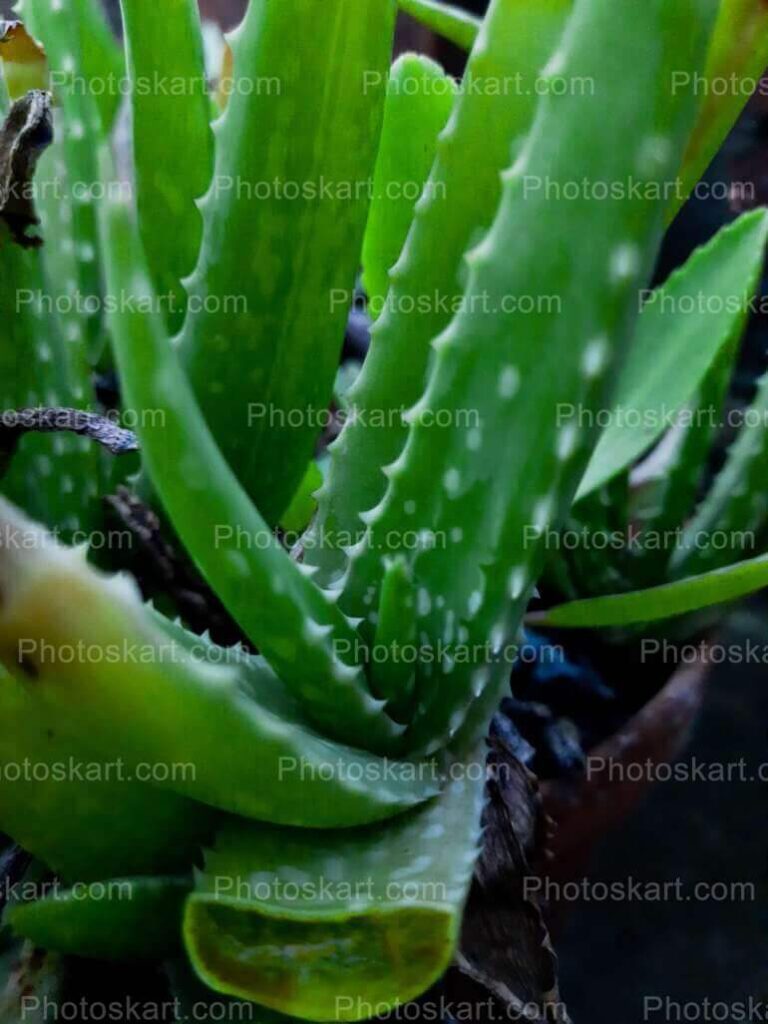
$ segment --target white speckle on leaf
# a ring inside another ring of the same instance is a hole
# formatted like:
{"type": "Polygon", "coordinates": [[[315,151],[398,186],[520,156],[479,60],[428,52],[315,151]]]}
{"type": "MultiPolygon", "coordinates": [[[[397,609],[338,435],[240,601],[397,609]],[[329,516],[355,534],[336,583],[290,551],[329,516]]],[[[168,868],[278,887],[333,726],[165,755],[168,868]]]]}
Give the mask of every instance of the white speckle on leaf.
{"type": "Polygon", "coordinates": [[[560,50],[554,53],[541,71],[541,78],[546,79],[561,75],[565,69],[566,65],[566,60],[564,51],[560,50]]]}
{"type": "Polygon", "coordinates": [[[487,685],[490,678],[490,671],[485,668],[477,670],[472,677],[472,691],[477,698],[480,695],[487,685]]]}
{"type": "Polygon", "coordinates": [[[475,590],[470,595],[468,603],[468,609],[470,616],[476,615],[482,604],[482,594],[479,590],[475,590]]]}
{"type": "Polygon", "coordinates": [[[466,445],[469,450],[474,451],[479,450],[482,444],[482,430],[478,427],[473,427],[468,432],[466,438],[466,445]]]}
{"type": "Polygon", "coordinates": [[[590,380],[596,378],[604,370],[608,351],[608,342],[606,336],[599,336],[588,343],[585,349],[582,361],[582,370],[586,379],[590,380]]]}
{"type": "Polygon", "coordinates": [[[672,155],[672,146],[670,140],[664,136],[650,135],[643,139],[638,154],[638,169],[640,173],[651,176],[668,165],[672,155]]]}
{"type": "Polygon", "coordinates": [[[539,499],[534,506],[532,514],[532,524],[537,531],[541,532],[547,525],[551,512],[551,500],[549,495],[539,499]]]}
{"type": "Polygon", "coordinates": [[[496,654],[502,649],[506,634],[506,627],[504,623],[498,623],[493,629],[491,633],[491,644],[494,654],[496,654]]]}
{"type": "Polygon", "coordinates": [[[520,383],[520,377],[519,372],[515,366],[511,365],[506,365],[502,370],[499,376],[498,385],[498,392],[500,397],[508,399],[513,397],[517,393],[520,383]]]}
{"type": "Polygon", "coordinates": [[[571,457],[575,450],[578,437],[578,432],[575,424],[571,423],[565,425],[560,431],[557,438],[556,449],[557,456],[561,461],[565,461],[571,457]]]}
{"type": "Polygon", "coordinates": [[[610,275],[612,280],[618,284],[634,277],[639,273],[641,265],[641,254],[639,248],[632,243],[625,243],[616,247],[612,253],[610,263],[610,275]]]}
{"type": "Polygon", "coordinates": [[[439,839],[445,834],[445,827],[439,823],[434,823],[425,828],[422,833],[422,838],[426,840],[439,839]]]}
{"type": "Polygon", "coordinates": [[[463,539],[463,529],[460,527],[455,527],[451,529],[450,534],[451,541],[454,543],[460,543],[463,539]]]}
{"type": "Polygon", "coordinates": [[[445,489],[449,496],[454,496],[458,493],[461,482],[460,472],[455,468],[451,468],[444,474],[443,483],[445,489]]]}
{"type": "Polygon", "coordinates": [[[416,510],[416,502],[411,499],[404,501],[404,511],[406,515],[413,515],[416,510]]]}
{"type": "Polygon", "coordinates": [[[431,610],[431,599],[428,591],[423,587],[418,590],[417,599],[417,613],[421,618],[429,614],[431,610]]]}
{"type": "Polygon", "coordinates": [[[512,600],[517,600],[522,594],[525,588],[526,574],[523,567],[517,567],[510,572],[509,583],[509,595],[512,600]]]}

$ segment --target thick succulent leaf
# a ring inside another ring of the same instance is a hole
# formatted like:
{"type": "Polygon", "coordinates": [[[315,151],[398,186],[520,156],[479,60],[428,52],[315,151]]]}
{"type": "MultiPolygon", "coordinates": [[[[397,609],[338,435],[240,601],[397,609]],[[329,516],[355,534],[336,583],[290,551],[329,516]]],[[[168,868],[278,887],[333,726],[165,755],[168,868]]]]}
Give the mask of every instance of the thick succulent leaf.
{"type": "Polygon", "coordinates": [[[437,0],[397,0],[400,9],[413,17],[437,34],[442,36],[465,50],[470,50],[473,45],[480,30],[481,20],[458,6],[437,0]]]}
{"type": "Polygon", "coordinates": [[[113,874],[148,872],[179,868],[189,862],[199,844],[210,834],[213,817],[185,798],[134,779],[132,773],[115,753],[93,758],[88,750],[60,731],[56,711],[45,708],[24,687],[0,670],[0,713],[4,725],[0,738],[0,765],[3,781],[0,791],[0,829],[66,879],[90,880],[113,874]]]}
{"type": "Polygon", "coordinates": [[[261,700],[255,676],[263,688],[270,687],[271,672],[250,662],[241,672],[237,659],[216,663],[205,653],[196,657],[183,643],[174,643],[142,604],[136,587],[127,576],[106,577],[87,565],[82,551],[63,547],[5,503],[0,506],[0,526],[7,535],[27,538],[25,548],[0,548],[0,658],[24,686],[32,710],[47,722],[55,721],[56,732],[97,758],[120,758],[134,775],[145,765],[165,767],[150,777],[159,787],[247,817],[306,827],[343,827],[383,819],[434,795],[441,781],[435,764],[400,764],[391,762],[332,743],[307,729],[284,702],[277,710],[270,692],[261,700]]]}
{"type": "Polygon", "coordinates": [[[229,1021],[252,1021],[256,1024],[289,1024],[288,1019],[281,1015],[276,1014],[245,1000],[234,1000],[215,992],[202,983],[192,969],[186,957],[182,956],[163,963],[163,973],[167,979],[176,1010],[182,1020],[194,1020],[200,1024],[221,1024],[222,1019],[229,1021]]]}
{"type": "Polygon", "coordinates": [[[204,63],[202,34],[197,0],[165,0],[162,13],[149,9],[145,0],[121,0],[131,92],[134,158],[140,231],[149,269],[158,295],[167,300],[166,323],[173,333],[182,326],[187,296],[181,281],[193,271],[198,258],[202,236],[202,219],[195,203],[209,187],[213,168],[213,135],[209,125],[210,107],[204,63]],[[159,70],[173,88],[148,88],[159,70]]]}
{"type": "Polygon", "coordinates": [[[391,272],[391,290],[382,316],[374,326],[372,345],[361,374],[348,397],[357,414],[349,418],[339,439],[331,448],[330,474],[321,493],[317,522],[307,538],[306,558],[321,569],[317,580],[328,585],[344,570],[349,548],[365,534],[360,515],[375,507],[384,495],[386,480],[381,471],[400,454],[408,433],[402,412],[422,397],[430,354],[429,342],[447,326],[465,288],[460,262],[467,248],[492,221],[501,193],[499,173],[509,163],[511,146],[522,144],[533,120],[538,76],[561,35],[571,0],[542,0],[534,6],[519,0],[494,0],[486,17],[485,28],[470,57],[464,81],[475,85],[461,90],[448,124],[438,139],[437,157],[400,259],[391,272]],[[519,75],[523,87],[501,96],[497,84],[519,75]]]}
{"type": "MultiPolygon", "coordinates": [[[[704,97],[696,124],[684,156],[675,196],[668,209],[668,217],[673,217],[716,153],[768,63],[768,12],[764,4],[751,0],[722,0],[704,76],[697,81],[682,68],[675,80],[676,88],[695,90],[704,97]],[[723,88],[723,82],[730,82],[728,88],[723,88]]],[[[480,27],[480,21],[458,7],[435,0],[399,0],[399,7],[436,32],[466,50],[472,46],[480,27]]]]}
{"type": "MultiPolygon", "coordinates": [[[[74,0],[72,16],[79,30],[82,65],[80,69],[95,99],[104,133],[112,128],[123,94],[122,86],[125,73],[125,61],[122,49],[107,20],[104,8],[99,0],[74,0]]],[[[164,53],[163,65],[167,62],[168,53],[164,53]]]]}
{"type": "Polygon", "coordinates": [[[698,181],[717,152],[761,78],[768,62],[768,6],[760,0],[720,0],[718,16],[705,71],[697,78],[685,69],[677,69],[672,80],[674,88],[695,94],[700,102],[700,110],[695,129],[688,144],[679,177],[679,187],[668,212],[671,219],[698,181]]]}
{"type": "MultiPolygon", "coordinates": [[[[19,409],[43,406],[72,407],[87,405],[86,378],[75,350],[64,343],[57,318],[46,311],[45,302],[47,292],[40,250],[23,250],[12,244],[4,229],[0,229],[0,316],[4,325],[0,347],[0,409],[19,409]]],[[[0,482],[0,491],[37,518],[69,535],[90,530],[96,513],[95,455],[89,440],[69,435],[29,435],[22,440],[7,472],[0,482]]]]}
{"type": "Polygon", "coordinates": [[[395,0],[331,0],[318,16],[317,0],[295,0],[290,4],[260,1],[250,5],[242,24],[231,37],[236,84],[222,118],[216,124],[216,159],[213,185],[202,202],[204,236],[199,263],[189,283],[190,310],[181,339],[184,362],[206,418],[230,465],[269,523],[275,523],[289,503],[304,474],[318,433],[317,414],[329,405],[353,289],[369,202],[368,187],[375,163],[394,28],[395,0]]]}
{"type": "Polygon", "coordinates": [[[768,374],[764,374],[758,382],[756,397],[744,413],[744,420],[735,441],[729,449],[725,463],[692,518],[687,524],[671,562],[671,572],[678,578],[722,566],[733,559],[734,545],[756,547],[756,536],[765,525],[768,514],[768,496],[765,485],[768,468],[768,374]]]}
{"type": "Polygon", "coordinates": [[[635,492],[634,519],[642,531],[662,540],[669,537],[673,543],[661,543],[645,546],[633,567],[632,576],[635,587],[652,585],[665,577],[666,570],[680,540],[680,527],[690,519],[712,452],[712,446],[718,433],[732,375],[733,365],[738,352],[740,339],[736,336],[723,347],[694,397],[689,401],[679,420],[644,464],[638,467],[637,475],[641,476],[640,486],[635,492]]]}
{"type": "Polygon", "coordinates": [[[701,248],[661,286],[646,298],[626,364],[617,385],[616,398],[609,425],[603,433],[577,492],[577,500],[598,489],[628,467],[660,437],[671,418],[678,414],[700,386],[723,348],[742,332],[760,278],[768,233],[768,211],[761,209],[746,214],[723,229],[701,248]]]}
{"type": "Polygon", "coordinates": [[[399,256],[411,225],[415,203],[428,179],[435,156],[438,136],[447,122],[457,92],[455,81],[432,60],[413,54],[405,54],[394,63],[388,85],[381,139],[374,178],[372,200],[363,245],[363,279],[372,315],[379,316],[389,288],[389,271],[399,256]]]}
{"type": "Polygon", "coordinates": [[[156,311],[153,288],[142,266],[142,254],[128,208],[118,202],[103,204],[105,249],[108,255],[108,284],[115,295],[123,292],[149,299],[134,309],[109,317],[127,406],[139,412],[138,433],[147,468],[157,492],[184,545],[225,606],[289,688],[298,693],[308,714],[327,734],[368,749],[389,746],[400,731],[368,692],[362,671],[351,662],[356,652],[354,628],[283,550],[229,468],[208,429],[156,311]],[[139,414],[141,410],[153,410],[152,416],[139,414]]]}
{"type": "Polygon", "coordinates": [[[528,617],[529,623],[538,627],[565,628],[596,628],[659,621],[733,601],[768,585],[768,556],[763,556],[735,563],[730,566],[644,590],[576,601],[554,607],[543,612],[531,613],[528,617]]]}
{"type": "MultiPolygon", "coordinates": [[[[382,503],[367,514],[368,534],[355,550],[340,605],[348,614],[364,614],[378,594],[382,554],[414,535],[422,540],[409,551],[419,610],[419,635],[434,646],[456,644],[462,661],[450,655],[424,666],[419,685],[421,706],[409,734],[412,745],[442,744],[460,726],[469,704],[486,685],[488,660],[500,658],[516,629],[545,554],[546,528],[559,529],[597,438],[590,417],[610,403],[617,358],[626,349],[637,315],[637,289],[649,277],[663,225],[662,182],[676,164],[693,120],[695,105],[669,88],[672,69],[702,66],[714,10],[710,0],[693,0],[673,7],[658,0],[639,7],[631,0],[585,0],[575,9],[562,45],[548,66],[552,74],[570,81],[592,80],[592,90],[552,91],[542,99],[528,143],[504,178],[502,202],[490,232],[466,257],[469,279],[461,311],[436,341],[432,374],[423,399],[409,412],[410,434],[402,456],[388,468],[389,486],[382,503]],[[638,176],[647,187],[608,202],[575,201],[567,188],[553,194],[545,182],[622,181],[638,176]],[[537,302],[509,310],[508,296],[533,296],[537,302]],[[469,427],[460,410],[475,410],[475,422],[469,427]],[[496,441],[501,437],[509,439],[501,458],[496,441]],[[625,75],[631,59],[636,73],[625,75]]],[[[484,47],[488,19],[476,45],[484,47]]]]}
{"type": "Polygon", "coordinates": [[[60,109],[57,128],[61,142],[60,153],[53,168],[54,192],[59,217],[67,226],[67,235],[71,248],[72,277],[63,277],[57,264],[53,263],[50,285],[53,294],[72,299],[73,292],[79,297],[76,302],[77,318],[69,317],[67,339],[75,342],[74,331],[77,326],[90,354],[95,360],[102,342],[101,328],[102,288],[96,224],[95,184],[98,180],[97,153],[103,134],[101,118],[92,89],[84,86],[82,49],[77,20],[69,9],[56,0],[20,0],[17,9],[32,34],[44,43],[50,67],[52,91],[60,109]]]}
{"type": "Polygon", "coordinates": [[[13,904],[3,918],[16,934],[33,942],[39,948],[67,954],[104,960],[158,960],[179,950],[181,940],[180,929],[183,904],[192,884],[189,877],[138,877],[112,879],[55,893],[32,902],[13,904]]]}
{"type": "Polygon", "coordinates": [[[187,906],[184,924],[185,945],[196,971],[209,986],[228,994],[252,999],[274,1010],[312,1020],[359,1020],[408,1000],[422,993],[448,966],[457,940],[462,912],[478,850],[483,771],[458,771],[440,798],[416,812],[369,830],[315,834],[230,823],[221,830],[187,906]]]}

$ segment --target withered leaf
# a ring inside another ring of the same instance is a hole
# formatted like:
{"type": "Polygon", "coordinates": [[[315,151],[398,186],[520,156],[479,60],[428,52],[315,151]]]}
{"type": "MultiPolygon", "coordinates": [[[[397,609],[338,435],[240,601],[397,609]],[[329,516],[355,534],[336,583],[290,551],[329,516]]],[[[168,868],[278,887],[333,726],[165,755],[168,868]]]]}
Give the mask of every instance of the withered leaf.
{"type": "Polygon", "coordinates": [[[115,424],[105,417],[78,409],[41,407],[0,412],[0,474],[4,470],[14,453],[20,438],[26,433],[70,432],[87,437],[103,446],[113,454],[117,455],[139,450],[138,440],[133,432],[115,424]]]}
{"type": "Polygon", "coordinates": [[[40,90],[32,90],[13,104],[6,120],[0,131],[0,217],[6,224],[14,241],[25,249],[42,245],[42,238],[27,235],[28,229],[39,223],[35,210],[33,176],[39,157],[53,139],[53,128],[50,94],[40,90]]]}
{"type": "Polygon", "coordinates": [[[433,1003],[439,999],[444,1019],[472,1020],[474,1024],[504,1020],[522,1020],[552,1024],[567,1024],[569,1017],[559,995],[557,961],[540,908],[525,886],[548,845],[550,824],[543,811],[536,778],[497,740],[493,740],[488,762],[487,802],[483,818],[483,846],[464,916],[457,963],[420,1002],[433,1003]]]}

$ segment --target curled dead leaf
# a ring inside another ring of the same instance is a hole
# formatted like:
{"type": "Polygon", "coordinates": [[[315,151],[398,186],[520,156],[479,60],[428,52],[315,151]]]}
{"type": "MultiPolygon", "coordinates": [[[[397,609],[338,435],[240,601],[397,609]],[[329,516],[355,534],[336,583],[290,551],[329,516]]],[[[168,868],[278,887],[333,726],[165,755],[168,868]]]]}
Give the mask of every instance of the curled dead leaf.
{"type": "Polygon", "coordinates": [[[456,962],[443,979],[419,1001],[427,1010],[438,1004],[443,1019],[483,1021],[522,1020],[552,1024],[568,1024],[569,1018],[559,992],[556,957],[541,910],[528,884],[547,855],[552,826],[542,807],[537,778],[498,740],[493,739],[488,760],[487,802],[483,817],[483,846],[464,915],[459,951],[456,962]]]}
{"type": "Polygon", "coordinates": [[[27,235],[28,229],[39,223],[35,210],[34,195],[34,172],[40,156],[53,139],[53,126],[50,94],[39,90],[32,90],[13,104],[7,118],[0,131],[0,217],[6,224],[14,241],[25,249],[42,245],[41,238],[27,235]]]}

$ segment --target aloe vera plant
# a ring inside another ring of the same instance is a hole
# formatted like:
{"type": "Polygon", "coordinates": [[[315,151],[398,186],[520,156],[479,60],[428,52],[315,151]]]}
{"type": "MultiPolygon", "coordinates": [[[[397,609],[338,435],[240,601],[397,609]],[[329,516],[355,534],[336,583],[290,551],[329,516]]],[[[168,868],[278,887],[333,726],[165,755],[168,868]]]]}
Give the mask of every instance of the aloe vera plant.
{"type": "MultiPolygon", "coordinates": [[[[0,747],[3,765],[26,758],[48,766],[75,756],[99,766],[119,757],[127,779],[72,782],[67,798],[45,772],[0,791],[0,827],[73,886],[72,892],[14,904],[5,917],[16,933],[54,951],[119,958],[185,955],[206,986],[308,1020],[355,1020],[420,995],[451,962],[480,840],[483,737],[511,667],[507,655],[546,557],[545,528],[562,526],[600,437],[595,425],[558,419],[564,404],[595,412],[611,403],[626,351],[632,386],[649,387],[636,353],[650,314],[637,318],[637,294],[648,279],[669,210],[663,185],[684,169],[693,138],[710,155],[735,104],[702,127],[693,90],[670,88],[673,74],[702,75],[717,34],[715,0],[537,0],[493,0],[481,26],[466,22],[461,40],[472,47],[463,85],[420,57],[404,58],[388,78],[395,0],[253,0],[231,40],[235,82],[220,116],[201,92],[202,54],[195,0],[173,0],[163,25],[134,0],[122,0],[133,123],[133,177],[116,177],[114,108],[90,89],[116,61],[90,0],[71,19],[57,0],[23,0],[19,13],[45,47],[54,89],[54,141],[40,160],[35,180],[69,183],[64,199],[39,203],[43,246],[24,252],[3,237],[0,291],[6,309],[23,288],[31,297],[2,341],[6,409],[67,407],[69,426],[93,406],[92,369],[115,364],[126,423],[136,428],[144,487],[247,643],[226,648],[145,604],[129,575],[108,576],[66,536],[102,528],[98,500],[137,469],[129,455],[112,462],[86,437],[40,433],[40,414],[8,460],[0,512],[0,693],[9,727],[0,747]],[[380,310],[369,355],[348,399],[354,411],[334,445],[313,521],[292,552],[273,529],[307,478],[318,431],[311,412],[328,407],[361,252],[364,280],[380,310]],[[551,194],[545,183],[634,177],[645,187],[603,204],[551,194]],[[173,74],[189,88],[148,97],[141,90],[171,39],[173,74]],[[65,295],[79,283],[102,300],[85,316],[45,297],[65,295]],[[129,900],[82,899],[75,886],[85,880],[122,884],[129,900]],[[409,181],[422,193],[413,210],[388,186],[409,181]],[[517,76],[544,84],[535,90],[498,88],[517,76]],[[193,768],[142,776],[149,765],[193,768]]],[[[752,217],[707,258],[735,271],[763,244],[765,221],[752,217]]],[[[52,115],[44,92],[12,97],[26,148],[52,115]]],[[[724,322],[700,362],[715,369],[724,322]]],[[[456,15],[423,2],[409,9],[448,21],[456,15]]]]}

